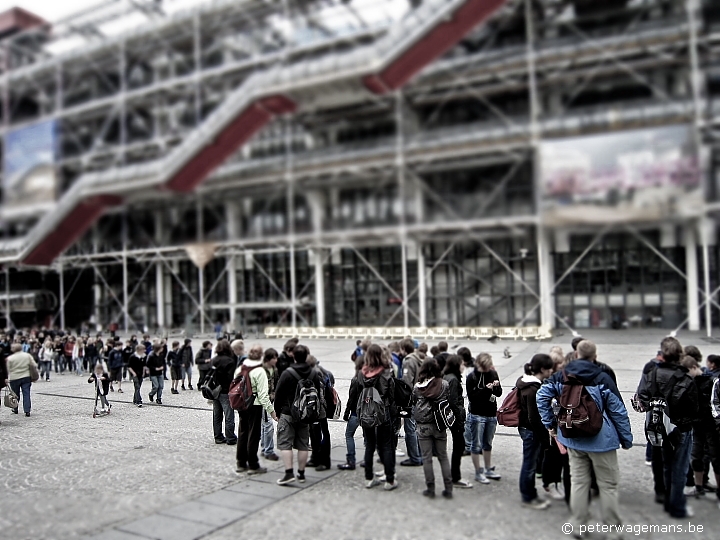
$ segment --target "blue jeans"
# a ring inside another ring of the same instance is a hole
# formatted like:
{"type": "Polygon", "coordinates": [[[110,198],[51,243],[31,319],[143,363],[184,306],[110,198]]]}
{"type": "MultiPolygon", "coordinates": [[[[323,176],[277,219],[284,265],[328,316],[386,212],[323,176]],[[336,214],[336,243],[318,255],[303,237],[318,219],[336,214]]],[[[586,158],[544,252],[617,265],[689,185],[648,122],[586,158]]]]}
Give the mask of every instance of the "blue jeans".
{"type": "Polygon", "coordinates": [[[346,427],[345,433],[347,453],[346,456],[346,463],[354,466],[356,463],[356,451],[354,437],[357,430],[360,425],[359,419],[356,414],[352,413],[349,418],[346,427]]]}
{"type": "Polygon", "coordinates": [[[472,443],[474,439],[471,430],[471,423],[469,420],[470,413],[468,413],[468,417],[466,420],[464,429],[465,451],[470,453],[471,449],[472,443]]]}
{"type": "Polygon", "coordinates": [[[520,473],[519,482],[519,486],[523,502],[528,502],[532,501],[538,497],[537,491],[535,485],[536,464],[538,455],[541,448],[541,443],[532,430],[520,426],[518,429],[523,442],[523,460],[520,473]]]}
{"type": "Polygon", "coordinates": [[[213,401],[213,423],[214,437],[216,441],[236,441],[237,437],[235,430],[235,420],[234,411],[230,406],[228,394],[220,394],[218,398],[213,401]],[[223,416],[225,425],[225,436],[223,436],[223,416]]]}
{"type": "Polygon", "coordinates": [[[41,379],[44,378],[49,381],[50,374],[52,370],[52,362],[50,361],[41,361],[40,364],[40,373],[41,379]]]}
{"type": "Polygon", "coordinates": [[[490,417],[480,416],[468,413],[466,423],[466,435],[468,430],[467,427],[469,425],[471,445],[470,450],[472,454],[480,454],[484,451],[491,451],[493,441],[497,426],[497,417],[490,417]]]}
{"type": "Polygon", "coordinates": [[[30,391],[32,383],[30,377],[24,377],[19,379],[9,381],[9,384],[13,392],[20,398],[22,393],[22,399],[23,409],[25,413],[29,413],[31,410],[31,402],[30,391]]]}
{"type": "Polygon", "coordinates": [[[692,430],[684,433],[674,433],[667,437],[662,447],[664,466],[665,498],[665,509],[672,517],[683,518],[687,516],[686,505],[686,498],[684,491],[689,464],[692,445],[692,430]],[[669,444],[672,438],[673,445],[669,444]]]}
{"type": "Polygon", "coordinates": [[[140,376],[133,377],[134,388],[135,390],[133,400],[133,404],[142,404],[141,388],[143,380],[144,379],[140,376]]]}
{"type": "Polygon", "coordinates": [[[271,417],[264,409],[262,413],[261,434],[261,447],[263,456],[268,456],[274,454],[274,422],[271,417]]]}
{"type": "Polygon", "coordinates": [[[419,464],[423,463],[416,431],[416,423],[414,419],[410,417],[405,417],[404,422],[405,440],[408,458],[411,462],[419,464]]]}
{"type": "Polygon", "coordinates": [[[158,375],[152,376],[150,378],[152,385],[152,389],[150,392],[150,396],[157,396],[158,401],[161,401],[164,387],[164,378],[162,374],[158,375]]]}

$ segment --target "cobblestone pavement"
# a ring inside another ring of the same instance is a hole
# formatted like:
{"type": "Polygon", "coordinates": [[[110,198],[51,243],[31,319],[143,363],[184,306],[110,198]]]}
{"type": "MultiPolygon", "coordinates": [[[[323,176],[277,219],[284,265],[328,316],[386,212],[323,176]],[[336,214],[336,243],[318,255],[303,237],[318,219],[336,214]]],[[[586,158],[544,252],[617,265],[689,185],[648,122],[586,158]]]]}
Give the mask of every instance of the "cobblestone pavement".
{"type": "MultiPolygon", "coordinates": [[[[132,407],[132,384],[124,384],[125,394],[112,393],[113,413],[107,417],[92,419],[93,389],[86,378],[68,374],[33,384],[33,416],[11,415],[4,407],[0,415],[0,539],[69,539],[84,536],[109,540],[225,538],[379,538],[562,538],[561,527],[568,515],[563,503],[555,502],[546,513],[520,508],[517,481],[521,459],[520,439],[514,430],[499,427],[494,446],[494,461],[504,478],[499,482],[456,491],[454,501],[428,500],[419,495],[424,487],[422,469],[398,467],[399,490],[389,493],[364,489],[362,472],[309,473],[306,485],[283,488],[273,485],[282,465],[266,462],[276,471],[250,480],[234,472],[234,447],[213,444],[210,407],[196,390],[170,395],[168,380],[162,406],[147,403],[148,383],[143,384],[144,408],[132,407]]],[[[720,533],[720,512],[713,499],[690,502],[697,516],[689,520],[670,520],[652,500],[651,468],[645,466],[641,415],[630,412],[636,444],[632,450],[619,452],[621,472],[621,509],[626,525],[660,524],[704,526],[703,532],[688,537],[716,539],[720,533]]],[[[635,390],[641,367],[656,351],[663,331],[597,332],[586,334],[598,343],[600,359],[615,368],[626,405],[635,390]]],[[[468,345],[475,354],[483,350],[492,353],[506,393],[520,374],[523,364],[536,352],[546,352],[553,343],[568,348],[569,334],[548,342],[450,342],[468,345]],[[503,359],[502,350],[509,345],[512,357],[503,359]]],[[[349,357],[354,341],[307,341],[323,366],[333,371],[344,403],[353,370],[349,357]]],[[[344,460],[344,422],[330,422],[336,464],[344,460]]],[[[683,344],[697,344],[706,355],[720,351],[720,346],[703,342],[698,334],[680,334],[683,344]]],[[[625,538],[682,538],[682,534],[626,533],[625,538]]],[[[472,476],[471,462],[463,459],[464,477],[472,476]]],[[[280,341],[259,340],[265,346],[281,347],[280,341]]]]}

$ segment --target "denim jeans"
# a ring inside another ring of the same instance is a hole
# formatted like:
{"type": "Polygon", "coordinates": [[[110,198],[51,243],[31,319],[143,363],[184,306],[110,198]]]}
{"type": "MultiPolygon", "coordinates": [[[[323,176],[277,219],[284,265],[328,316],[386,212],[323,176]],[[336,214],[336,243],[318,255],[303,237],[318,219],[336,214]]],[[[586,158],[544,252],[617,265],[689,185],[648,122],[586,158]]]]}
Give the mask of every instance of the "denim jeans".
{"type": "Polygon", "coordinates": [[[468,413],[464,428],[465,452],[471,452],[472,442],[473,442],[472,427],[470,420],[469,422],[470,413],[468,413]]]}
{"type": "Polygon", "coordinates": [[[523,460],[520,473],[519,484],[521,494],[523,502],[528,502],[532,501],[538,497],[537,491],[535,486],[536,464],[538,455],[541,448],[541,443],[532,430],[520,426],[518,429],[523,442],[523,460]]]}
{"type": "Polygon", "coordinates": [[[51,370],[52,372],[52,362],[50,361],[44,361],[40,362],[40,379],[44,378],[49,381],[51,370]]]}
{"type": "Polygon", "coordinates": [[[374,478],[374,455],[376,447],[380,458],[383,464],[387,482],[393,483],[395,476],[395,453],[393,449],[393,427],[392,423],[387,423],[375,428],[363,428],[363,433],[366,441],[365,454],[365,476],[366,480],[370,480],[374,478]]]}
{"type": "Polygon", "coordinates": [[[472,414],[467,414],[466,426],[470,424],[471,446],[470,450],[472,454],[481,454],[483,450],[492,451],[492,444],[497,426],[497,417],[490,417],[480,416],[472,414]]]}
{"type": "Polygon", "coordinates": [[[31,410],[31,401],[30,392],[32,383],[30,377],[25,377],[18,379],[9,381],[9,384],[13,392],[20,398],[22,393],[22,397],[23,411],[28,414],[31,410]]]}
{"type": "Polygon", "coordinates": [[[83,371],[83,357],[79,357],[74,359],[74,363],[75,371],[77,375],[82,375],[83,371]]]}
{"type": "Polygon", "coordinates": [[[263,409],[261,429],[261,447],[263,456],[268,456],[274,454],[274,429],[275,431],[274,422],[271,416],[263,409]]]}
{"type": "Polygon", "coordinates": [[[674,433],[666,438],[662,448],[664,466],[665,498],[665,510],[672,516],[678,518],[686,518],[686,497],[684,492],[692,445],[692,431],[682,433],[674,433]],[[669,444],[671,439],[673,444],[669,444]]]}
{"type": "Polygon", "coordinates": [[[356,463],[356,450],[354,436],[360,424],[359,418],[356,414],[352,413],[349,418],[346,427],[345,433],[347,453],[346,456],[346,463],[354,466],[356,463]]]}
{"type": "Polygon", "coordinates": [[[404,422],[405,440],[408,458],[412,463],[422,464],[422,458],[419,446],[416,430],[416,423],[414,419],[410,417],[405,417],[404,422]]]}
{"type": "Polygon", "coordinates": [[[133,376],[134,389],[135,389],[133,400],[133,404],[142,404],[141,388],[143,380],[142,376],[133,376]]]}
{"type": "Polygon", "coordinates": [[[237,436],[235,432],[235,420],[234,411],[230,406],[228,394],[220,394],[218,398],[213,401],[213,423],[214,437],[216,441],[221,441],[225,440],[232,441],[237,441],[237,436]],[[223,436],[223,417],[225,426],[225,436],[223,436]]]}
{"type": "Polygon", "coordinates": [[[157,396],[157,400],[161,401],[164,387],[164,379],[162,374],[151,376],[150,378],[152,385],[152,389],[150,392],[150,396],[157,396]]]}

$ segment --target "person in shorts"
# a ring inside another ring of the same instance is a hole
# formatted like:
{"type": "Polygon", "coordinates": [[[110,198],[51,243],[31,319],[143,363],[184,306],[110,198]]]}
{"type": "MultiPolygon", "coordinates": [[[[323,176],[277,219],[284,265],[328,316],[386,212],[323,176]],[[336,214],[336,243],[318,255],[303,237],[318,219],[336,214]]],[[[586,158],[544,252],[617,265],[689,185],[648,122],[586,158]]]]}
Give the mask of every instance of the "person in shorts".
{"type": "Polygon", "coordinates": [[[277,447],[280,451],[285,468],[285,476],[276,482],[280,485],[285,485],[297,481],[301,483],[305,483],[305,468],[308,457],[310,433],[308,424],[293,421],[291,414],[291,406],[295,397],[298,381],[295,375],[301,379],[312,379],[320,397],[322,395],[321,378],[306,361],[309,355],[309,349],[301,344],[295,347],[293,355],[294,361],[281,375],[276,388],[274,408],[278,417],[277,438],[277,447]],[[293,460],[293,449],[297,450],[298,467],[297,476],[294,475],[293,460]]]}

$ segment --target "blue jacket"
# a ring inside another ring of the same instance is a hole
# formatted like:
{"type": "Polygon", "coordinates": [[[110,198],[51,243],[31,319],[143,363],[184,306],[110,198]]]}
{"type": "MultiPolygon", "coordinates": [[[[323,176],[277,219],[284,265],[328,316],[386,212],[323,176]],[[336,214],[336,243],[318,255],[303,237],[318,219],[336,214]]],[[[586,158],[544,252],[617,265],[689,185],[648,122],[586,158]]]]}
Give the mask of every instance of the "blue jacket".
{"type": "MultiPolygon", "coordinates": [[[[616,450],[621,446],[625,448],[632,448],[633,438],[628,413],[616,387],[608,375],[598,366],[592,362],[580,359],[569,363],[565,369],[567,373],[576,375],[583,383],[588,392],[603,413],[604,422],[600,432],[595,437],[573,438],[564,438],[559,429],[557,435],[558,441],[568,448],[588,452],[606,452],[616,450]]],[[[537,404],[542,421],[546,428],[554,428],[557,423],[551,404],[553,398],[559,399],[562,392],[563,372],[558,372],[549,379],[537,392],[537,404]]]]}

